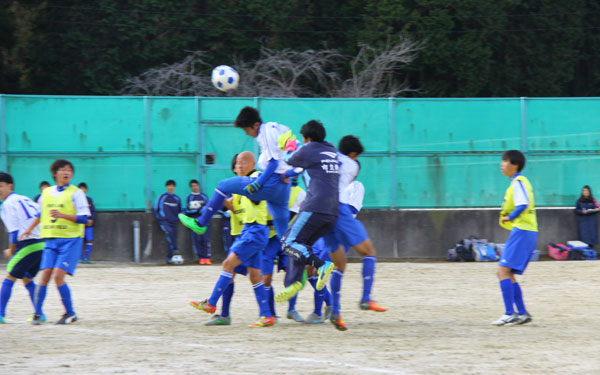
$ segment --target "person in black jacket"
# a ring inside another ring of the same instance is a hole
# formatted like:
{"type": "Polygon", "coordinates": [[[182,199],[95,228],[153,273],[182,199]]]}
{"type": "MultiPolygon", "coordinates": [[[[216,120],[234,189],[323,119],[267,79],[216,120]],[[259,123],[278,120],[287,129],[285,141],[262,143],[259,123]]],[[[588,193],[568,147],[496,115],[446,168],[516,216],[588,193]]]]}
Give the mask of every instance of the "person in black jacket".
{"type": "Polygon", "coordinates": [[[580,197],[576,203],[575,213],[576,213],[578,229],[579,240],[589,245],[591,248],[598,243],[598,221],[597,214],[600,210],[600,206],[597,201],[593,197],[592,192],[590,187],[587,185],[582,188],[582,192],[580,197]]]}

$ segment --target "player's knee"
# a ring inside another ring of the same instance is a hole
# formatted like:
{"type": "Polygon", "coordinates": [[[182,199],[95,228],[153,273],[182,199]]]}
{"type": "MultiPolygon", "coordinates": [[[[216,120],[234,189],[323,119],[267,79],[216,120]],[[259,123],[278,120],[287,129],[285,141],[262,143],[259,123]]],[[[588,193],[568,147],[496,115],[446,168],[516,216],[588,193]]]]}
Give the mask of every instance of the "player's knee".
{"type": "Polygon", "coordinates": [[[267,287],[271,286],[272,280],[272,274],[264,274],[266,275],[262,275],[263,282],[266,287],[267,287]]]}

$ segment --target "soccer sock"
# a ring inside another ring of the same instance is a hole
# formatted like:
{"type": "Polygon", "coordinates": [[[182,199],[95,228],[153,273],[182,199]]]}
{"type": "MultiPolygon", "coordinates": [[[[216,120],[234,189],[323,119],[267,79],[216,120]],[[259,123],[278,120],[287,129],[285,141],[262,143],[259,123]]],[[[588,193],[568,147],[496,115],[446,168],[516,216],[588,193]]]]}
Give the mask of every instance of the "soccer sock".
{"type": "Polygon", "coordinates": [[[89,258],[92,250],[93,244],[94,243],[86,243],[85,246],[85,258],[89,258]]]}
{"type": "Polygon", "coordinates": [[[230,282],[230,283],[226,288],[222,296],[222,301],[221,316],[224,317],[228,317],[229,315],[229,311],[230,305],[234,291],[234,287],[235,283],[234,282],[230,282]]]}
{"type": "Polygon", "coordinates": [[[513,308],[514,300],[514,289],[512,281],[509,279],[505,279],[500,281],[500,286],[502,293],[506,311],[505,312],[506,315],[512,315],[514,312],[514,306],[513,308]]]}
{"type": "Polygon", "coordinates": [[[316,315],[321,316],[322,314],[322,307],[324,296],[323,290],[319,291],[317,291],[316,286],[318,278],[317,276],[311,276],[307,279],[313,287],[314,289],[314,311],[313,311],[316,315]]]}
{"type": "Polygon", "coordinates": [[[0,316],[4,317],[5,316],[6,308],[8,302],[11,296],[14,283],[13,281],[6,278],[5,278],[2,284],[2,286],[0,292],[0,316]]]}
{"type": "Polygon", "coordinates": [[[70,290],[67,284],[66,283],[61,286],[58,286],[57,288],[61,296],[61,298],[67,314],[72,315],[76,313],[73,310],[71,296],[70,290]]]}
{"type": "Polygon", "coordinates": [[[298,296],[298,294],[295,295],[295,296],[291,298],[288,302],[288,311],[292,311],[295,310],[295,307],[298,296]]]}
{"type": "Polygon", "coordinates": [[[328,288],[325,286],[322,290],[321,292],[325,293],[324,294],[323,300],[327,307],[332,305],[332,296],[328,288]]]}
{"type": "Polygon", "coordinates": [[[272,317],[272,316],[267,299],[266,290],[262,281],[253,285],[253,288],[257,302],[259,306],[259,315],[262,317],[272,317]]]}
{"type": "Polygon", "coordinates": [[[336,268],[331,275],[331,281],[332,307],[332,312],[339,314],[340,312],[340,303],[341,289],[342,279],[344,272],[336,268]]]}
{"type": "Polygon", "coordinates": [[[524,304],[522,293],[522,291],[519,284],[517,283],[513,283],[514,297],[514,302],[517,308],[519,316],[520,315],[524,315],[527,311],[524,304]]]}
{"type": "Polygon", "coordinates": [[[363,293],[361,302],[367,302],[371,300],[371,296],[370,296],[374,279],[376,259],[374,256],[367,256],[363,258],[362,278],[363,276],[363,293]]]}
{"type": "Polygon", "coordinates": [[[28,292],[30,296],[31,301],[35,309],[35,291],[36,285],[34,281],[32,281],[25,285],[24,285],[28,292]]]}
{"type": "Polygon", "coordinates": [[[268,286],[264,286],[265,291],[268,299],[268,303],[272,316],[276,316],[274,296],[274,289],[272,286],[266,287],[268,286]]]}
{"type": "Polygon", "coordinates": [[[43,312],[42,313],[42,308],[44,301],[46,297],[47,289],[47,285],[38,285],[37,290],[37,292],[35,298],[35,314],[40,316],[43,312]]]}
{"type": "Polygon", "coordinates": [[[232,274],[226,271],[221,271],[220,276],[216,283],[212,293],[208,301],[212,306],[217,306],[218,301],[220,297],[221,297],[233,278],[232,274]]]}
{"type": "Polygon", "coordinates": [[[197,222],[199,226],[207,226],[207,225],[214,214],[221,208],[226,197],[226,194],[215,188],[215,191],[207,203],[203,208],[201,212],[201,215],[197,218],[197,222]]]}

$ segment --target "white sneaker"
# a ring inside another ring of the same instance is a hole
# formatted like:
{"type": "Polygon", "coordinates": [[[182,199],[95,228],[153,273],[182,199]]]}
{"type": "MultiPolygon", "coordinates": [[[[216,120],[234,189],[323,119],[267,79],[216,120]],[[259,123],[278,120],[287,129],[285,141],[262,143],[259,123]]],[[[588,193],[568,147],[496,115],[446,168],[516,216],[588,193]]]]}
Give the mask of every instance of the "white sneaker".
{"type": "Polygon", "coordinates": [[[493,325],[500,326],[510,324],[517,322],[519,318],[517,314],[515,313],[512,315],[504,315],[502,316],[497,320],[491,323],[493,325]]]}
{"type": "Polygon", "coordinates": [[[511,323],[506,324],[510,326],[525,324],[528,323],[532,321],[532,317],[530,314],[526,312],[526,313],[522,315],[518,315],[518,317],[516,321],[511,323]]]}

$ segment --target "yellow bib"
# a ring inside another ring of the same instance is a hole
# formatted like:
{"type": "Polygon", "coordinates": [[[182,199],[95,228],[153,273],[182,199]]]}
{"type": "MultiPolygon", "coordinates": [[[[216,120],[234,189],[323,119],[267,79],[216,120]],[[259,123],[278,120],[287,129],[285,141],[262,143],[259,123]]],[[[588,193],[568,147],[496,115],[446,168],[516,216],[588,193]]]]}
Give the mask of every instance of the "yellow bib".
{"type": "Polygon", "coordinates": [[[72,201],[74,192],[79,189],[74,185],[70,185],[57,197],[50,196],[51,188],[44,189],[42,193],[42,202],[43,204],[41,212],[41,237],[46,238],[72,238],[83,237],[84,233],[84,224],[75,223],[69,220],[61,218],[51,218],[50,211],[55,209],[64,214],[71,215],[76,215],[76,209],[72,201]]]}
{"type": "Polygon", "coordinates": [[[508,230],[512,230],[515,227],[522,230],[534,231],[538,232],[537,216],[536,218],[534,196],[531,184],[525,176],[520,175],[515,177],[506,191],[500,215],[500,226],[508,230]],[[501,222],[501,218],[508,215],[516,208],[514,204],[514,190],[513,185],[514,181],[520,181],[526,189],[529,200],[529,205],[518,217],[511,221],[503,223],[501,222]]]}
{"type": "Polygon", "coordinates": [[[241,201],[242,196],[237,194],[233,194],[232,197],[233,197],[232,201],[233,209],[231,213],[230,222],[230,229],[231,235],[236,236],[241,234],[243,227],[243,209],[240,204],[240,199],[241,201]]]}
{"type": "MultiPolygon", "coordinates": [[[[240,203],[240,205],[243,210],[243,218],[242,220],[244,224],[249,223],[255,223],[263,225],[267,225],[268,218],[268,214],[267,205],[266,201],[261,201],[256,204],[249,199],[248,197],[242,196],[240,203]]],[[[249,177],[256,177],[261,173],[255,170],[249,177]]]]}

